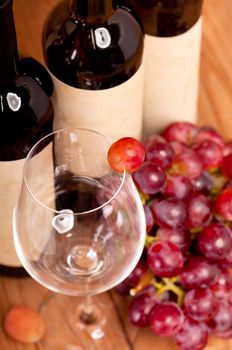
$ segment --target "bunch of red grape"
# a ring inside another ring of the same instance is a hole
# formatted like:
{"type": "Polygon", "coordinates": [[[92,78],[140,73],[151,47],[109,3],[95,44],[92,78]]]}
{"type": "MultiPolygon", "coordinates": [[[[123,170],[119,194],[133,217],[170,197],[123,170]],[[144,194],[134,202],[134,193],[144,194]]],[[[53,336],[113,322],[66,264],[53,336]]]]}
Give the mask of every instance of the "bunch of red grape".
{"type": "Polygon", "coordinates": [[[137,266],[129,277],[115,288],[119,293],[131,295],[128,312],[130,321],[135,325],[141,327],[150,327],[155,334],[163,336],[171,336],[182,350],[200,350],[206,346],[209,334],[213,332],[220,337],[226,338],[232,336],[232,275],[230,271],[232,266],[232,143],[226,142],[214,129],[207,127],[198,127],[189,123],[177,122],[168,126],[162,134],[149,137],[144,143],[145,158],[142,164],[132,175],[135,183],[141,195],[146,217],[147,227],[147,235],[143,254],[137,266]]]}

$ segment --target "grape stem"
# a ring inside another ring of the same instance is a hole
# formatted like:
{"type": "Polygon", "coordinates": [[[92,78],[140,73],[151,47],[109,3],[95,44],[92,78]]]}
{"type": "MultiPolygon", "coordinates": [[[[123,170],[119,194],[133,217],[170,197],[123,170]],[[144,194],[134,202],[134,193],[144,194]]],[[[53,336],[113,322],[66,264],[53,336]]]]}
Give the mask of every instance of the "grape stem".
{"type": "Polygon", "coordinates": [[[148,236],[147,234],[145,241],[145,247],[148,248],[155,242],[159,240],[160,239],[156,236],[148,236]]]}
{"type": "Polygon", "coordinates": [[[184,292],[181,288],[174,283],[176,283],[178,279],[176,277],[170,278],[163,278],[159,283],[155,278],[155,277],[152,271],[148,270],[143,274],[143,275],[139,282],[135,287],[130,290],[130,296],[134,296],[146,287],[150,285],[154,286],[156,290],[157,296],[160,296],[167,291],[172,291],[177,297],[177,302],[181,307],[183,300],[184,296],[184,292]]]}
{"type": "Polygon", "coordinates": [[[143,205],[145,205],[149,199],[149,196],[146,194],[140,191],[139,192],[140,198],[143,205]]]}
{"type": "Polygon", "coordinates": [[[184,291],[179,287],[175,284],[177,278],[164,278],[162,279],[163,283],[159,283],[155,282],[154,285],[156,287],[157,291],[157,295],[161,295],[165,292],[168,291],[172,291],[177,297],[177,303],[181,306],[183,301],[184,295],[184,291]]]}
{"type": "Polygon", "coordinates": [[[154,278],[154,274],[149,270],[144,273],[139,282],[135,287],[130,290],[130,295],[133,296],[134,296],[143,289],[149,285],[151,285],[154,278]]]}

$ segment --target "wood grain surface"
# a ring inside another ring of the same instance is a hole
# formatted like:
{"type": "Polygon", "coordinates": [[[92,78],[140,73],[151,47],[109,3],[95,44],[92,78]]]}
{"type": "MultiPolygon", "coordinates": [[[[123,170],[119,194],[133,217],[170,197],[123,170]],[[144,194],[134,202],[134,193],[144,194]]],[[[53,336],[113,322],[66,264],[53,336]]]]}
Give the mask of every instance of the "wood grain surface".
{"type": "MultiPolygon", "coordinates": [[[[107,334],[106,338],[92,344],[86,334],[82,332],[73,333],[68,322],[69,311],[78,305],[78,299],[63,297],[47,299],[51,294],[30,278],[19,279],[0,277],[0,322],[3,323],[4,315],[11,306],[23,303],[40,310],[42,304],[48,300],[53,303],[52,312],[49,316],[54,320],[46,325],[48,334],[43,341],[35,345],[22,345],[10,339],[0,326],[0,350],[98,350],[178,350],[171,340],[156,337],[149,330],[139,329],[130,325],[127,319],[127,299],[117,295],[111,291],[95,298],[103,302],[109,321],[106,328],[107,334]],[[69,347],[62,346],[63,338],[69,334],[73,341],[69,347]],[[54,325],[58,330],[54,331],[54,325]]],[[[202,125],[211,125],[224,135],[225,139],[232,139],[232,27],[231,23],[232,15],[232,0],[204,0],[203,13],[204,17],[201,62],[198,123],[202,125]]],[[[58,0],[14,0],[14,6],[19,46],[20,52],[33,56],[42,62],[41,35],[42,27],[47,14],[58,0]]],[[[221,340],[211,336],[206,350],[232,350],[232,340],[221,340]]]]}

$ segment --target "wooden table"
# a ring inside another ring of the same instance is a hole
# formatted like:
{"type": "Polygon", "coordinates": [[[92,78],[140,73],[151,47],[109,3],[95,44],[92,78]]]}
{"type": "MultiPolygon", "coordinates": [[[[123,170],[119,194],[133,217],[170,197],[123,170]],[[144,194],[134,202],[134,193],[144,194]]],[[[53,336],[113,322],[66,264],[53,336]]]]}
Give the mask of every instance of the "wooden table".
{"type": "MultiPolygon", "coordinates": [[[[200,80],[199,113],[199,125],[207,124],[211,125],[224,135],[225,139],[232,139],[232,27],[231,23],[232,13],[232,0],[204,0],[204,14],[201,71],[200,80]]],[[[126,314],[127,300],[110,291],[96,298],[107,304],[107,313],[109,320],[107,327],[107,337],[102,341],[97,341],[95,345],[90,344],[87,336],[78,334],[72,337],[78,346],[75,350],[133,350],[150,350],[154,349],[161,350],[178,350],[171,340],[166,340],[156,337],[148,330],[137,329],[129,324],[126,314]]],[[[50,9],[59,0],[15,0],[14,5],[20,52],[36,57],[42,62],[41,37],[41,29],[46,16],[50,9]]],[[[40,308],[42,302],[47,295],[47,291],[30,278],[24,279],[17,279],[0,277],[0,318],[1,324],[5,313],[10,306],[21,303],[29,305],[35,308],[40,308]]],[[[63,350],[56,345],[56,339],[61,338],[62,334],[69,331],[69,325],[64,326],[69,308],[73,308],[73,299],[63,298],[59,303],[54,301],[55,305],[53,309],[54,323],[58,322],[59,332],[52,335],[50,346],[45,346],[43,342],[36,345],[22,345],[13,341],[4,334],[0,327],[0,350],[63,350]]],[[[232,340],[221,340],[211,337],[206,350],[232,350],[232,340]]]]}

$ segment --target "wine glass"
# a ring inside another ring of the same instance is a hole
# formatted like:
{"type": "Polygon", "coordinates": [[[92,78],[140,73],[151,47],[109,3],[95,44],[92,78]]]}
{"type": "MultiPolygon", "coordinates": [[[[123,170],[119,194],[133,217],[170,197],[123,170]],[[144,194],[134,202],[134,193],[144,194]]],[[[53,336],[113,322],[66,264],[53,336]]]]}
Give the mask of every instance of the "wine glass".
{"type": "MultiPolygon", "coordinates": [[[[139,195],[131,177],[125,170],[123,174],[114,172],[109,166],[107,159],[107,155],[110,144],[104,136],[92,130],[77,128],[70,128],[56,131],[41,139],[30,151],[25,161],[21,188],[13,217],[13,228],[16,251],[23,266],[34,279],[51,291],[68,296],[85,297],[85,302],[78,303],[79,321],[75,322],[75,327],[88,327],[90,336],[95,339],[104,337],[105,312],[104,307],[92,303],[90,296],[107,291],[117,285],[128,276],[138,262],[143,250],[146,230],[144,212],[139,195]]],[[[46,319],[53,313],[47,312],[46,319]]],[[[45,308],[49,307],[49,301],[45,308]]]]}

